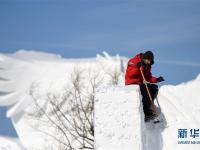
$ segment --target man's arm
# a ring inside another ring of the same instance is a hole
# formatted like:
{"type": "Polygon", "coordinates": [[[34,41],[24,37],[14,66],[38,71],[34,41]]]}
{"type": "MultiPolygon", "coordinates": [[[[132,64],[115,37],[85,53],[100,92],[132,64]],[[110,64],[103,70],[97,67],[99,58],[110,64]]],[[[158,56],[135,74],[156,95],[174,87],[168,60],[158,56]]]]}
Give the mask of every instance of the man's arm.
{"type": "Polygon", "coordinates": [[[152,76],[151,69],[151,68],[147,70],[146,76],[146,80],[151,83],[157,83],[157,77],[152,76]]]}

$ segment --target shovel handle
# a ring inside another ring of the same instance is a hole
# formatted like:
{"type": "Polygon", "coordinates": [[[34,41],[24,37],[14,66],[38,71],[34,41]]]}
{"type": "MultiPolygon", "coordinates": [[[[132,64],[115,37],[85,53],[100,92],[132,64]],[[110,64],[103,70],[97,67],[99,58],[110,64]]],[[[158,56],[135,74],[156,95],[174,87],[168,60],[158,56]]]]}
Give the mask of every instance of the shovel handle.
{"type": "Polygon", "coordinates": [[[149,97],[152,103],[153,101],[153,100],[148,87],[146,81],[144,74],[141,67],[140,66],[140,70],[143,78],[143,80],[146,82],[144,83],[149,97]]]}
{"type": "Polygon", "coordinates": [[[140,68],[141,73],[143,80],[146,82],[144,83],[148,94],[150,100],[152,105],[151,105],[154,112],[155,114],[156,112],[156,108],[153,102],[153,100],[148,87],[146,81],[144,74],[141,67],[140,68]]]}

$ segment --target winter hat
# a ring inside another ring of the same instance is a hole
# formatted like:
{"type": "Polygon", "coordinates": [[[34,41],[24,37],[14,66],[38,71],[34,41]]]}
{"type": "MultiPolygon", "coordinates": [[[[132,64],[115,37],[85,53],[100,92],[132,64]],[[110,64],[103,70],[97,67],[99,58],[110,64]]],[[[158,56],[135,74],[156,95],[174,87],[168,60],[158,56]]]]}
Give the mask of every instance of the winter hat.
{"type": "Polygon", "coordinates": [[[146,51],[144,54],[143,52],[142,59],[147,59],[153,62],[154,62],[154,55],[152,51],[146,51]]]}

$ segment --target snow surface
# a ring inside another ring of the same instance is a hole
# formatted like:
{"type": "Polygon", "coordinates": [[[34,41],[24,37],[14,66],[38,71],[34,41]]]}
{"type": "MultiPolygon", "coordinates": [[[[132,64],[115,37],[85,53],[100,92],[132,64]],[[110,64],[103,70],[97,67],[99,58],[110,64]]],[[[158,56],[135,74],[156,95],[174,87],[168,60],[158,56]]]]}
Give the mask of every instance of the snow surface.
{"type": "MultiPolygon", "coordinates": [[[[47,146],[53,144],[48,142],[53,140],[53,139],[38,131],[34,128],[36,127],[43,131],[47,130],[36,120],[31,120],[27,117],[27,113],[32,113],[34,114],[36,110],[34,106],[33,99],[30,94],[31,88],[35,88],[39,98],[39,102],[46,110],[46,97],[48,93],[56,94],[62,98],[62,93],[64,93],[66,89],[72,86],[69,84],[75,70],[80,70],[82,76],[95,76],[99,73],[99,77],[104,85],[111,83],[111,77],[109,72],[121,72],[121,68],[122,64],[121,59],[118,55],[115,58],[111,57],[104,51],[102,56],[98,54],[96,58],[86,59],[65,59],[58,55],[41,52],[21,50],[13,54],[0,54],[0,78],[1,76],[0,85],[0,89],[1,93],[0,98],[0,106],[6,106],[9,108],[7,112],[7,117],[11,118],[12,122],[21,141],[25,148],[30,149],[40,149],[42,150],[47,148],[47,146]]],[[[55,135],[54,130],[49,127],[48,131],[55,135]]],[[[85,77],[86,86],[88,81],[87,81],[85,77]]]]}
{"type": "MultiPolygon", "coordinates": [[[[21,142],[24,147],[29,150],[33,149],[42,150],[49,144],[50,138],[34,129],[33,126],[42,126],[37,122],[30,121],[26,116],[26,113],[35,112],[33,105],[33,100],[30,94],[30,89],[36,86],[40,97],[40,102],[45,108],[45,103],[44,99],[47,93],[62,93],[66,87],[70,87],[69,83],[71,75],[75,68],[78,68],[85,71],[84,75],[90,72],[95,76],[97,72],[104,83],[102,87],[97,89],[96,93],[95,110],[95,146],[97,150],[127,150],[131,149],[142,150],[171,150],[175,149],[182,150],[187,149],[200,150],[200,144],[192,144],[184,145],[178,144],[178,130],[183,128],[190,129],[200,129],[200,121],[199,117],[200,109],[200,97],[199,93],[200,87],[200,74],[196,79],[175,86],[169,85],[161,86],[159,91],[158,98],[155,102],[162,121],[162,123],[154,125],[144,123],[143,118],[144,118],[141,101],[141,96],[137,85],[127,86],[123,86],[123,82],[124,75],[121,73],[119,86],[105,86],[111,83],[111,77],[109,73],[118,72],[122,72],[128,59],[117,56],[113,57],[109,56],[105,51],[102,56],[98,54],[96,58],[86,59],[65,59],[58,55],[40,52],[21,50],[13,54],[0,54],[0,106],[4,106],[8,107],[7,117],[11,119],[21,142]]],[[[15,143],[12,139],[6,138],[1,138],[0,144],[10,142],[11,149],[16,150],[15,143]]],[[[200,140],[200,138],[193,139],[192,137],[188,137],[188,140],[200,140]]],[[[48,130],[53,132],[50,127],[48,130]]]]}
{"type": "Polygon", "coordinates": [[[18,140],[20,139],[7,137],[1,137],[0,135],[0,150],[25,150],[20,141],[18,140]]]}
{"type": "Polygon", "coordinates": [[[140,109],[139,90],[137,86],[132,86],[126,87],[108,87],[101,90],[97,92],[97,99],[95,102],[95,144],[97,150],[116,150],[137,149],[141,149],[141,142],[137,142],[141,140],[141,125],[140,127],[141,122],[140,109]]]}
{"type": "Polygon", "coordinates": [[[178,129],[187,129],[187,130],[200,128],[200,120],[199,116],[200,112],[200,96],[199,92],[200,88],[200,75],[195,80],[191,81],[175,86],[169,85],[165,85],[160,88],[158,96],[155,101],[160,120],[162,120],[162,122],[158,124],[148,123],[144,123],[144,116],[141,102],[141,98],[139,90],[137,85],[133,85],[125,87],[117,86],[119,87],[109,87],[98,90],[97,99],[95,103],[95,142],[97,150],[122,150],[120,149],[130,150],[134,149],[141,150],[189,150],[187,149],[196,150],[200,150],[200,144],[178,144],[178,141],[200,141],[200,137],[188,137],[184,139],[178,138],[178,129]]]}

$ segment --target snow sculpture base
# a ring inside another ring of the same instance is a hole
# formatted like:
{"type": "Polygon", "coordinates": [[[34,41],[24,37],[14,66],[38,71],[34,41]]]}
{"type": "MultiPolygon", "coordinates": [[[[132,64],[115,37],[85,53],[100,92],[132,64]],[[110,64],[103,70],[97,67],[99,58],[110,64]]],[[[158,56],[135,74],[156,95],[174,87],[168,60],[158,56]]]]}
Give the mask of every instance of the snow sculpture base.
{"type": "Polygon", "coordinates": [[[141,120],[139,92],[139,87],[135,85],[134,86],[120,87],[110,87],[97,90],[97,99],[95,102],[95,144],[96,150],[124,150],[141,149],[141,120]]]}

